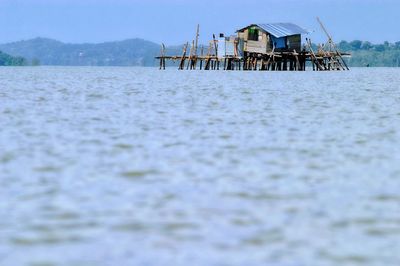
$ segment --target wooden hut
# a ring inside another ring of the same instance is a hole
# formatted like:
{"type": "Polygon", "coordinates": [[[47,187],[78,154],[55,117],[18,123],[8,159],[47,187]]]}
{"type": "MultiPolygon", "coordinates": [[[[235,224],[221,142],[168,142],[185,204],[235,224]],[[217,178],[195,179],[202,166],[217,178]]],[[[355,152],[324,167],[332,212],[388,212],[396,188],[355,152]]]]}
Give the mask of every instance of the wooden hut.
{"type": "Polygon", "coordinates": [[[292,52],[295,50],[300,52],[302,43],[301,34],[308,34],[308,31],[292,23],[271,23],[267,24],[253,24],[241,29],[237,31],[239,39],[243,39],[243,47],[239,47],[239,49],[243,49],[244,52],[249,53],[265,54],[269,53],[273,50],[276,52],[292,52]]]}

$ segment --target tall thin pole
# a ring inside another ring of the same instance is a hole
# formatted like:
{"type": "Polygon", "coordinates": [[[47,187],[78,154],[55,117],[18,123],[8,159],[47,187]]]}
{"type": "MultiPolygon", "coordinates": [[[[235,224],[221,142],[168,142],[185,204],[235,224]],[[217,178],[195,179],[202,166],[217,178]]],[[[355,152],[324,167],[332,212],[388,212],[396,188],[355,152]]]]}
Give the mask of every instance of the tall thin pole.
{"type": "Polygon", "coordinates": [[[324,31],[328,38],[328,42],[332,45],[336,53],[340,58],[345,66],[347,70],[350,70],[347,64],[343,58],[341,54],[338,50],[335,43],[334,43],[332,38],[323,24],[319,17],[317,17],[317,20],[321,27],[323,31],[324,31]]]}
{"type": "Polygon", "coordinates": [[[197,28],[197,29],[195,41],[194,53],[197,57],[198,47],[199,33],[200,29],[200,25],[198,23],[197,28]]]}
{"type": "Polygon", "coordinates": [[[213,40],[215,52],[217,67],[218,65],[218,69],[219,71],[219,66],[218,51],[218,46],[217,41],[214,33],[213,36],[213,40]]]}

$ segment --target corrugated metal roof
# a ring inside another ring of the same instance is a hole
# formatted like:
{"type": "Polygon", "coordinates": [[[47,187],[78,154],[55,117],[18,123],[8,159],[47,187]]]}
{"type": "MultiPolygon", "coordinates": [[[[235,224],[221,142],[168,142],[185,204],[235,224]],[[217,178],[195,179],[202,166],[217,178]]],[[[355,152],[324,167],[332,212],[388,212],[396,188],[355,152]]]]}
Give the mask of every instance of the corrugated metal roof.
{"type": "Polygon", "coordinates": [[[308,34],[309,32],[299,26],[292,23],[269,23],[263,24],[253,24],[248,27],[255,26],[257,26],[261,28],[275,37],[278,38],[295,35],[300,34],[308,34]]]}

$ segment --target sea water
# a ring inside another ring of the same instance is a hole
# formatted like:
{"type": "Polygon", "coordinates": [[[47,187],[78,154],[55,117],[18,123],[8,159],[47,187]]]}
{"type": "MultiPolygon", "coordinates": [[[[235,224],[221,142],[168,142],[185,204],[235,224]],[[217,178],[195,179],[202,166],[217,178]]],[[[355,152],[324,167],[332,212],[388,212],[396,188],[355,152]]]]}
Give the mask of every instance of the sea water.
{"type": "Polygon", "coordinates": [[[58,266],[125,265],[154,266],[247,265],[287,266],[400,265],[400,69],[353,69],[347,72],[245,72],[159,70],[152,68],[97,68],[27,67],[23,68],[0,68],[0,265],[58,266]]]}

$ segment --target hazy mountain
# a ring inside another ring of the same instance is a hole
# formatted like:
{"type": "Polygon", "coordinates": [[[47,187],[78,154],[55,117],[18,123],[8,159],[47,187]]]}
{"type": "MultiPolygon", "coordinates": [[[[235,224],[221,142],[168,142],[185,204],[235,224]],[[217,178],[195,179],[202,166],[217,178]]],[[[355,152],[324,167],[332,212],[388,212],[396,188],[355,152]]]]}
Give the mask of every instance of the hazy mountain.
{"type": "Polygon", "coordinates": [[[34,38],[36,39],[27,40],[4,44],[0,44],[0,50],[15,56],[21,56],[30,61],[35,60],[39,60],[42,65],[50,65],[103,66],[152,66],[156,63],[154,57],[158,55],[160,50],[160,45],[140,39],[133,39],[115,42],[109,42],[97,44],[69,44],[50,39],[42,38],[34,38]]]}

